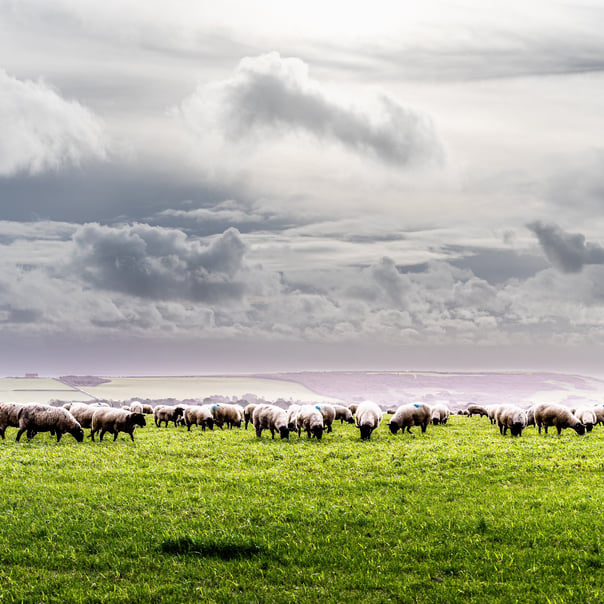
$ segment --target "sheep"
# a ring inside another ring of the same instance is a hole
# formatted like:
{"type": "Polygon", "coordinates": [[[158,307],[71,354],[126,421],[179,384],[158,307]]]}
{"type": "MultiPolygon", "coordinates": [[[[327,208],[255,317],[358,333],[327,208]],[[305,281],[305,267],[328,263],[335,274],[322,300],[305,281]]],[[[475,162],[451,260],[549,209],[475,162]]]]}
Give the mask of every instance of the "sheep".
{"type": "Polygon", "coordinates": [[[527,412],[523,409],[514,405],[501,405],[496,408],[495,418],[501,434],[505,436],[508,428],[509,428],[512,436],[521,436],[523,430],[527,425],[528,421],[527,412]]]}
{"type": "Polygon", "coordinates": [[[96,433],[100,431],[100,435],[99,440],[102,441],[105,433],[109,432],[114,435],[114,441],[116,440],[120,431],[129,434],[132,442],[134,442],[133,432],[136,426],[145,427],[146,421],[143,413],[130,412],[119,409],[110,408],[108,409],[97,409],[92,418],[92,427],[90,437],[93,441],[96,433]]]}
{"type": "Polygon", "coordinates": [[[61,407],[54,407],[49,405],[39,404],[24,405],[19,411],[18,416],[18,422],[19,430],[15,441],[19,442],[23,432],[27,432],[27,438],[30,439],[39,432],[50,432],[55,434],[59,443],[64,433],[69,433],[75,438],[77,442],[82,442],[84,433],[79,423],[69,411],[61,407]]]}
{"type": "Polygon", "coordinates": [[[95,412],[100,408],[108,408],[95,403],[91,404],[83,403],[73,403],[70,412],[80,424],[83,429],[91,429],[92,425],[92,418],[95,412]]]}
{"type": "Polygon", "coordinates": [[[244,419],[245,429],[247,430],[249,422],[250,423],[252,423],[253,412],[258,405],[257,403],[250,403],[243,409],[244,419]]]}
{"type": "Polygon", "coordinates": [[[428,425],[431,421],[432,415],[430,407],[424,403],[408,403],[410,404],[401,405],[390,420],[389,425],[392,434],[396,434],[400,428],[404,434],[405,430],[411,434],[411,427],[420,425],[422,433],[425,433],[428,425]]]}
{"type": "Polygon", "coordinates": [[[559,436],[563,428],[572,428],[580,435],[585,434],[585,426],[571,413],[569,409],[559,404],[551,403],[540,403],[534,407],[534,418],[540,434],[543,425],[546,435],[550,426],[555,426],[559,436]]]}
{"type": "Polygon", "coordinates": [[[594,406],[593,411],[595,415],[597,424],[603,424],[604,426],[604,405],[598,404],[594,406]]]}
{"type": "Polygon", "coordinates": [[[297,431],[299,435],[297,424],[297,417],[300,410],[302,406],[295,404],[291,404],[288,408],[286,412],[287,414],[288,428],[290,432],[297,431]]]}
{"type": "Polygon", "coordinates": [[[243,418],[243,411],[240,406],[226,403],[219,403],[211,405],[211,410],[214,420],[215,425],[217,425],[222,430],[225,423],[231,430],[233,426],[240,428],[243,418]]]}
{"type": "Polygon", "coordinates": [[[527,410],[527,426],[535,426],[535,422],[534,413],[536,405],[531,405],[527,410]]]}
{"type": "Polygon", "coordinates": [[[154,408],[154,420],[157,427],[161,427],[162,422],[165,422],[166,429],[171,420],[176,428],[179,421],[183,416],[184,412],[184,406],[169,406],[161,405],[154,408]]]}
{"type": "Polygon", "coordinates": [[[320,411],[323,416],[324,420],[324,427],[326,428],[328,433],[332,432],[332,425],[335,418],[336,413],[333,405],[326,403],[322,403],[315,405],[320,411]]]}
{"type": "Polygon", "coordinates": [[[500,405],[488,405],[484,407],[487,411],[487,416],[490,421],[491,424],[496,424],[496,413],[499,406],[500,405]]]}
{"type": "Polygon", "coordinates": [[[306,431],[308,438],[314,436],[317,440],[321,440],[324,429],[324,417],[319,408],[313,405],[303,405],[298,411],[296,421],[296,427],[299,437],[301,434],[302,429],[306,431]]]}
{"type": "Polygon", "coordinates": [[[18,416],[20,409],[25,405],[21,403],[9,402],[0,403],[0,435],[3,441],[5,438],[5,431],[7,427],[19,427],[18,416]]]}
{"type": "Polygon", "coordinates": [[[143,413],[146,414],[153,414],[154,410],[152,406],[149,404],[143,404],[143,413]]]}
{"type": "Polygon", "coordinates": [[[487,416],[488,418],[488,410],[483,406],[476,404],[470,404],[467,408],[468,415],[471,416],[476,415],[480,415],[480,417],[487,416]]]}
{"type": "Polygon", "coordinates": [[[587,432],[591,432],[593,428],[598,422],[594,409],[586,407],[579,407],[574,414],[580,422],[584,425],[587,432]]]}
{"type": "Polygon", "coordinates": [[[448,407],[443,403],[437,403],[431,407],[431,420],[434,425],[442,424],[446,424],[450,415],[450,411],[448,407]]]}
{"type": "Polygon", "coordinates": [[[356,415],[357,409],[358,409],[358,405],[356,404],[349,404],[348,407],[353,415],[353,416],[356,415]]]}
{"type": "Polygon", "coordinates": [[[261,437],[263,429],[270,429],[273,440],[275,436],[275,431],[279,432],[281,439],[288,439],[289,435],[287,416],[286,412],[281,408],[271,404],[260,404],[254,410],[252,418],[252,422],[256,432],[256,436],[261,437]]]}
{"type": "Polygon", "coordinates": [[[188,431],[190,431],[192,425],[202,426],[202,431],[204,431],[208,428],[213,431],[214,421],[210,405],[203,405],[199,406],[191,406],[185,409],[184,418],[188,431]]]}
{"type": "Polygon", "coordinates": [[[360,429],[360,434],[361,440],[369,440],[373,431],[379,427],[382,419],[383,413],[380,407],[375,403],[371,401],[364,401],[363,403],[359,404],[356,410],[355,419],[356,426],[360,429]]]}
{"type": "Polygon", "coordinates": [[[139,401],[132,401],[130,404],[130,408],[129,410],[134,413],[144,413],[144,409],[143,404],[139,401]]]}
{"type": "Polygon", "coordinates": [[[335,420],[340,420],[342,425],[345,421],[348,423],[354,423],[353,413],[351,412],[350,408],[342,405],[333,405],[335,412],[335,420]]]}

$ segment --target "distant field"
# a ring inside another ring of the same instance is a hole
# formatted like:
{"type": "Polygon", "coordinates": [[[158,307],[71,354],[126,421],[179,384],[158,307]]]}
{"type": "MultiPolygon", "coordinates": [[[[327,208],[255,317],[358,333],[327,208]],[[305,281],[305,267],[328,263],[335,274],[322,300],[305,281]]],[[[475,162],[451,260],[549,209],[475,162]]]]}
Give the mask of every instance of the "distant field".
{"type": "Polygon", "coordinates": [[[520,438],[502,437],[486,418],[454,416],[446,426],[429,427],[426,434],[391,436],[385,421],[368,442],[362,442],[354,425],[338,425],[319,442],[295,436],[283,441],[240,429],[206,431],[150,425],[136,431],[134,444],[125,436],[113,441],[76,443],[68,434],[58,444],[46,433],[16,444],[14,427],[0,443],[2,498],[0,510],[0,602],[135,602],[382,603],[387,602],[454,603],[525,602],[551,604],[603,602],[604,541],[599,526],[604,504],[604,427],[582,438],[567,430],[560,436],[540,436],[532,427],[520,438]]]}
{"type": "Polygon", "coordinates": [[[136,397],[153,399],[174,398],[181,400],[188,398],[203,398],[213,395],[235,396],[239,398],[251,393],[269,400],[281,398],[286,400],[321,401],[337,400],[332,397],[316,394],[304,386],[293,381],[247,377],[146,377],[108,378],[111,382],[92,387],[85,387],[84,391],[101,400],[125,400],[136,397]]]}
{"type": "Polygon", "coordinates": [[[94,399],[52,378],[0,378],[0,401],[8,401],[25,403],[30,402],[34,402],[47,403],[53,399],[87,401],[94,399]]]}

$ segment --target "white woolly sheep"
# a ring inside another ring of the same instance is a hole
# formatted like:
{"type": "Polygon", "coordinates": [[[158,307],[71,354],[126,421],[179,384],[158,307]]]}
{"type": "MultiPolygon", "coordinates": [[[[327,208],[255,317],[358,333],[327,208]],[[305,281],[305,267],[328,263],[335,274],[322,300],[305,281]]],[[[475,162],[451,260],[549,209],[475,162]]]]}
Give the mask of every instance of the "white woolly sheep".
{"type": "Polygon", "coordinates": [[[7,427],[19,427],[19,421],[18,416],[20,409],[25,405],[21,403],[9,402],[0,403],[0,435],[3,440],[5,439],[5,431],[7,427]]]}
{"type": "Polygon", "coordinates": [[[495,415],[496,421],[501,434],[505,436],[508,429],[509,429],[512,436],[521,436],[523,428],[526,428],[528,420],[527,413],[524,409],[514,405],[505,404],[497,407],[495,415]]]}
{"type": "Polygon", "coordinates": [[[595,415],[596,419],[596,423],[604,425],[604,405],[598,403],[593,407],[593,411],[595,415]]]}
{"type": "Polygon", "coordinates": [[[442,403],[435,403],[431,408],[431,420],[434,425],[446,424],[450,415],[450,411],[446,404],[442,403]]]}
{"type": "Polygon", "coordinates": [[[117,440],[118,434],[122,432],[129,434],[133,443],[134,441],[133,434],[136,426],[145,427],[146,423],[145,416],[141,413],[124,411],[123,409],[109,408],[99,408],[94,414],[92,418],[92,427],[90,436],[93,442],[96,433],[100,432],[99,440],[102,441],[104,436],[107,432],[114,435],[114,441],[117,440]]]}
{"type": "Polygon", "coordinates": [[[201,426],[203,432],[208,428],[213,431],[214,423],[214,418],[211,409],[211,405],[202,405],[200,406],[191,406],[185,409],[184,418],[188,431],[190,431],[192,425],[201,426]]]}
{"type": "Polygon", "coordinates": [[[177,427],[179,420],[183,417],[184,411],[184,406],[173,406],[161,405],[154,408],[154,420],[157,427],[161,427],[162,422],[165,422],[165,427],[167,428],[169,422],[173,422],[175,427],[177,427]]]}
{"type": "Polygon", "coordinates": [[[551,403],[540,403],[534,407],[534,418],[540,434],[543,426],[547,435],[549,426],[555,426],[560,436],[562,429],[572,428],[580,435],[585,434],[585,428],[581,422],[572,414],[568,408],[559,404],[551,403]]]}
{"type": "Polygon", "coordinates": [[[243,412],[244,416],[244,422],[245,428],[247,431],[248,425],[248,424],[252,423],[253,412],[258,405],[258,403],[250,403],[244,408],[243,412]]]}
{"type": "Polygon", "coordinates": [[[323,416],[324,420],[324,426],[327,430],[328,433],[332,432],[332,425],[336,414],[334,406],[330,404],[326,403],[320,403],[315,405],[320,411],[323,416]]]}
{"type": "Polygon", "coordinates": [[[575,417],[584,425],[587,432],[591,432],[595,426],[598,422],[596,415],[593,408],[583,407],[578,407],[574,413],[575,417]]]}
{"type": "Polygon", "coordinates": [[[340,420],[341,424],[345,421],[348,423],[354,423],[353,413],[351,411],[348,407],[341,405],[333,405],[335,412],[335,421],[340,420]]]}
{"type": "Polygon", "coordinates": [[[359,404],[356,410],[355,419],[356,426],[360,429],[360,436],[362,440],[369,440],[373,431],[379,427],[382,419],[383,413],[380,407],[375,403],[371,401],[364,401],[363,403],[359,404]]]}
{"type": "Polygon", "coordinates": [[[301,434],[302,429],[306,431],[308,438],[314,436],[317,440],[321,440],[324,429],[324,417],[319,408],[313,405],[302,405],[299,409],[297,414],[296,427],[299,437],[301,434]]]}
{"type": "Polygon", "coordinates": [[[286,411],[287,416],[288,428],[289,432],[293,432],[298,430],[297,423],[297,417],[301,406],[297,404],[291,404],[286,411]]]}
{"type": "Polygon", "coordinates": [[[496,413],[499,406],[500,405],[496,405],[492,404],[494,405],[488,405],[483,408],[485,408],[487,412],[487,416],[490,421],[491,424],[496,424],[496,413]]]}
{"type": "Polygon", "coordinates": [[[467,410],[469,416],[478,415],[481,417],[485,416],[489,416],[488,410],[484,406],[476,404],[469,404],[466,410],[467,410]]]}
{"type": "Polygon", "coordinates": [[[58,443],[60,441],[63,434],[68,433],[72,435],[78,442],[82,442],[84,433],[80,425],[71,413],[64,408],[41,404],[24,405],[19,411],[18,416],[19,429],[16,439],[18,443],[23,433],[27,432],[27,438],[30,439],[36,434],[40,432],[50,432],[56,435],[58,443]]]}
{"type": "Polygon", "coordinates": [[[222,430],[225,423],[230,430],[234,426],[238,428],[240,427],[243,420],[243,409],[238,405],[222,403],[211,404],[211,409],[215,424],[222,430]]]}
{"type": "Polygon", "coordinates": [[[353,416],[356,415],[357,410],[358,408],[358,404],[349,404],[348,407],[353,415],[353,416]]]}
{"type": "Polygon", "coordinates": [[[149,404],[143,404],[143,413],[146,414],[153,414],[154,410],[152,406],[149,404]]]}
{"type": "Polygon", "coordinates": [[[71,413],[80,424],[83,429],[91,429],[92,425],[92,417],[97,410],[101,408],[106,409],[107,407],[97,403],[93,403],[89,404],[85,403],[73,403],[70,410],[71,413]]]}
{"type": "Polygon", "coordinates": [[[405,430],[411,434],[411,427],[420,425],[422,433],[425,433],[428,425],[431,421],[432,416],[431,409],[427,404],[419,402],[401,405],[389,421],[389,427],[393,435],[396,434],[400,428],[404,434],[405,430]]]}
{"type": "Polygon", "coordinates": [[[134,413],[139,413],[144,414],[144,408],[143,404],[139,401],[132,401],[130,404],[130,408],[129,410],[134,413]]]}
{"type": "Polygon", "coordinates": [[[288,439],[289,433],[286,412],[281,408],[271,404],[260,404],[254,410],[252,418],[252,422],[256,432],[256,436],[261,437],[263,429],[269,429],[274,440],[276,430],[282,439],[288,439]]]}

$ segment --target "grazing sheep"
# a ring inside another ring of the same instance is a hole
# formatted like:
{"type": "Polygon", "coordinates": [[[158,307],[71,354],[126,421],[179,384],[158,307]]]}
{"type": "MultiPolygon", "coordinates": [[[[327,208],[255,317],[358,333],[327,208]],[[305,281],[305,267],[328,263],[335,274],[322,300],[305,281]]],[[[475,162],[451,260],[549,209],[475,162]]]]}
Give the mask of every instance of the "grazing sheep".
{"type": "Polygon", "coordinates": [[[422,433],[426,433],[426,429],[432,418],[432,413],[430,407],[424,403],[408,403],[410,404],[401,405],[390,420],[389,425],[392,434],[396,434],[400,428],[404,434],[405,430],[411,434],[411,427],[420,425],[422,433]]]}
{"type": "Polygon", "coordinates": [[[298,430],[297,425],[297,417],[301,406],[296,404],[291,404],[286,411],[288,424],[288,429],[291,433],[298,430]]]}
{"type": "Polygon", "coordinates": [[[535,406],[537,405],[533,405],[527,409],[527,426],[535,426],[535,420],[534,416],[535,406]]]}
{"type": "Polygon", "coordinates": [[[580,435],[585,434],[585,426],[572,414],[568,408],[559,404],[551,403],[540,403],[534,407],[534,418],[540,434],[543,425],[546,435],[550,426],[555,426],[559,436],[563,428],[572,428],[580,435]]]}
{"type": "Polygon", "coordinates": [[[604,405],[598,404],[592,408],[596,418],[596,423],[604,425],[604,405]]]}
{"type": "Polygon", "coordinates": [[[467,408],[468,415],[471,416],[476,415],[480,415],[480,417],[486,416],[488,417],[489,415],[488,410],[483,406],[475,404],[470,404],[467,408]]]}
{"type": "Polygon", "coordinates": [[[341,424],[345,421],[348,423],[354,423],[353,413],[351,411],[348,407],[341,405],[333,405],[335,412],[335,421],[340,420],[341,424]]]}
{"type": "Polygon", "coordinates": [[[523,430],[527,425],[528,420],[527,413],[524,409],[514,405],[501,405],[496,408],[495,418],[501,434],[505,436],[509,427],[512,436],[521,436],[523,430]]]}
{"type": "Polygon", "coordinates": [[[175,427],[177,427],[178,423],[182,418],[184,413],[184,407],[180,405],[178,406],[171,406],[161,405],[154,408],[154,420],[157,427],[161,427],[162,422],[165,422],[165,427],[167,428],[169,422],[173,422],[175,427]]]}
{"type": "Polygon", "coordinates": [[[446,424],[450,415],[450,411],[448,407],[443,403],[437,403],[431,407],[431,420],[434,425],[446,424]]]}
{"type": "Polygon", "coordinates": [[[491,424],[496,424],[496,413],[499,406],[500,405],[488,405],[484,407],[487,411],[487,416],[490,421],[491,424]]]}
{"type": "Polygon", "coordinates": [[[211,405],[211,409],[215,424],[222,430],[225,423],[231,430],[233,426],[240,428],[243,418],[243,411],[240,406],[226,403],[219,403],[211,405]]]}
{"type": "Polygon", "coordinates": [[[27,431],[27,438],[30,439],[36,434],[40,432],[50,432],[55,434],[59,443],[64,433],[70,433],[78,442],[82,442],[84,433],[79,423],[69,411],[61,407],[54,407],[49,405],[39,404],[24,405],[19,411],[18,416],[18,422],[19,430],[17,434],[16,441],[18,442],[23,433],[27,431]]]}
{"type": "Polygon", "coordinates": [[[358,408],[358,405],[356,404],[349,404],[348,407],[353,415],[353,417],[356,413],[358,408]]]}
{"type": "Polygon", "coordinates": [[[5,431],[7,427],[19,427],[19,421],[18,416],[20,409],[25,405],[21,403],[9,402],[0,403],[0,435],[3,440],[5,439],[5,431]]]}
{"type": "Polygon", "coordinates": [[[359,404],[356,410],[355,419],[356,426],[360,429],[360,434],[361,440],[369,440],[373,431],[379,427],[382,419],[383,413],[380,407],[375,403],[371,401],[364,401],[363,403],[359,404]]]}
{"type": "Polygon", "coordinates": [[[188,431],[190,431],[191,425],[201,426],[203,432],[208,428],[213,431],[214,423],[214,418],[211,409],[211,405],[202,405],[200,406],[191,406],[185,409],[184,418],[188,431]]]}
{"type": "Polygon", "coordinates": [[[143,413],[146,414],[153,414],[154,410],[153,407],[149,404],[144,404],[143,407],[143,413]]]}
{"type": "Polygon", "coordinates": [[[80,424],[83,429],[91,429],[92,425],[92,418],[94,414],[98,409],[108,407],[95,403],[90,404],[84,403],[73,403],[70,410],[71,413],[80,424]]]}
{"type": "Polygon", "coordinates": [[[586,407],[579,407],[574,413],[578,420],[584,425],[587,432],[591,432],[595,426],[598,422],[594,409],[586,407]]]}
{"type": "Polygon", "coordinates": [[[324,429],[324,417],[319,408],[313,405],[303,405],[299,410],[297,414],[297,425],[296,427],[299,437],[302,430],[306,431],[308,438],[314,436],[317,440],[321,440],[324,429]]]}
{"type": "Polygon", "coordinates": [[[114,441],[116,440],[120,431],[129,434],[133,443],[134,441],[133,434],[136,426],[145,427],[146,421],[143,413],[131,412],[125,411],[121,409],[107,408],[109,409],[97,409],[92,418],[92,427],[90,437],[94,442],[94,436],[100,429],[100,436],[99,440],[102,441],[105,433],[109,432],[114,435],[114,441]]]}
{"type": "Polygon", "coordinates": [[[324,427],[326,428],[328,433],[332,432],[332,425],[335,418],[336,412],[334,406],[330,404],[326,403],[321,403],[316,405],[316,406],[320,411],[323,416],[324,420],[324,427]]]}
{"type": "Polygon", "coordinates": [[[144,409],[143,404],[139,401],[132,401],[130,404],[130,408],[129,410],[134,413],[139,413],[144,414],[144,409]]]}
{"type": "Polygon", "coordinates": [[[253,412],[258,405],[257,403],[250,403],[243,409],[244,419],[245,429],[247,430],[249,422],[250,423],[252,423],[253,412]]]}
{"type": "Polygon", "coordinates": [[[276,430],[279,432],[281,439],[287,439],[289,436],[287,417],[286,411],[272,404],[260,404],[254,410],[252,418],[252,422],[256,432],[256,436],[261,437],[263,429],[269,429],[274,440],[276,430]]]}

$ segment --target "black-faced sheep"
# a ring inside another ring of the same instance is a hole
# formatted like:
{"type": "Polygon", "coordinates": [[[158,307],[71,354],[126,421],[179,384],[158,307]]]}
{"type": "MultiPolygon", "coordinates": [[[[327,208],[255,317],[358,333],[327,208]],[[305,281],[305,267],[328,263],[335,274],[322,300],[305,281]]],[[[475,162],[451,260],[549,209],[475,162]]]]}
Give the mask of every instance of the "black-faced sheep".
{"type": "Polygon", "coordinates": [[[9,402],[0,403],[0,435],[3,440],[5,439],[5,431],[7,427],[19,427],[19,421],[18,416],[20,409],[25,405],[21,403],[9,402]]]}
{"type": "Polygon", "coordinates": [[[437,403],[431,406],[431,420],[434,425],[446,424],[450,415],[450,411],[447,405],[443,403],[437,403]]]}
{"type": "Polygon", "coordinates": [[[496,408],[495,418],[501,434],[505,436],[508,429],[509,429],[512,436],[521,436],[523,428],[526,428],[528,420],[526,411],[518,406],[512,405],[501,405],[496,408]]]}
{"type": "Polygon", "coordinates": [[[290,433],[298,430],[297,423],[297,417],[300,410],[301,406],[297,404],[291,404],[286,411],[288,425],[288,429],[290,433]]]}
{"type": "Polygon", "coordinates": [[[315,405],[320,411],[323,416],[324,420],[324,426],[327,430],[328,433],[332,432],[332,425],[335,418],[336,412],[334,406],[328,403],[320,403],[315,405]]]}
{"type": "Polygon", "coordinates": [[[250,403],[244,408],[243,412],[244,416],[244,423],[246,431],[248,427],[248,424],[252,423],[253,413],[255,409],[258,405],[258,403],[250,403]]]}
{"type": "Polygon", "coordinates": [[[335,412],[335,421],[340,420],[342,425],[345,421],[348,423],[354,423],[354,419],[352,411],[347,407],[343,405],[333,405],[335,412]]]}
{"type": "Polygon", "coordinates": [[[173,422],[175,427],[177,427],[178,423],[182,418],[184,413],[184,406],[173,406],[161,405],[154,408],[154,420],[157,427],[161,427],[162,422],[165,422],[165,427],[167,428],[169,422],[173,422]]]}
{"type": "Polygon", "coordinates": [[[411,427],[416,426],[420,426],[423,434],[426,430],[427,426],[430,424],[432,415],[430,407],[424,403],[411,403],[400,406],[390,420],[389,425],[392,434],[396,434],[400,428],[404,434],[405,430],[411,434],[411,427]]]}
{"type": "Polygon", "coordinates": [[[585,434],[585,428],[581,422],[572,414],[568,408],[559,404],[551,403],[540,403],[534,407],[534,415],[535,423],[540,434],[543,426],[547,435],[549,426],[555,426],[560,436],[562,429],[571,428],[575,430],[579,435],[585,434]]]}
{"type": "Polygon", "coordinates": [[[94,414],[92,418],[92,427],[90,436],[93,441],[96,433],[100,432],[100,436],[99,440],[102,441],[104,436],[107,432],[114,435],[114,441],[116,440],[120,431],[130,435],[132,442],[134,442],[133,434],[136,426],[145,427],[146,423],[145,416],[141,413],[124,411],[123,409],[108,408],[104,409],[98,409],[94,414]]]}
{"type": "Polygon", "coordinates": [[[240,406],[226,403],[217,403],[211,405],[211,409],[215,424],[222,430],[225,423],[230,430],[234,426],[238,428],[240,427],[243,420],[243,410],[240,406]]]}
{"type": "Polygon", "coordinates": [[[483,406],[475,404],[469,404],[466,410],[469,416],[478,415],[481,417],[486,416],[487,418],[489,414],[487,409],[483,406]]]}
{"type": "Polygon", "coordinates": [[[598,422],[596,415],[593,408],[583,407],[578,407],[574,413],[575,416],[585,427],[586,432],[591,432],[595,426],[598,422]]]}
{"type": "Polygon", "coordinates": [[[203,405],[199,406],[191,406],[185,409],[184,416],[186,426],[189,432],[192,425],[201,426],[203,432],[208,428],[213,431],[214,423],[214,418],[211,409],[211,405],[203,405]]]}
{"type": "Polygon", "coordinates": [[[255,409],[253,413],[252,422],[256,432],[256,436],[261,437],[263,429],[270,429],[273,440],[277,431],[280,435],[281,439],[287,439],[289,435],[287,416],[286,412],[281,408],[271,404],[260,404],[255,409]]]}
{"type": "Polygon", "coordinates": [[[299,408],[297,415],[296,428],[299,437],[302,430],[306,431],[308,438],[314,436],[317,440],[321,440],[324,429],[324,417],[319,408],[314,405],[304,405],[299,408]]]}
{"type": "Polygon", "coordinates": [[[30,439],[36,434],[40,432],[50,432],[56,435],[58,443],[64,433],[70,433],[78,442],[82,442],[84,433],[79,423],[70,412],[63,408],[40,404],[31,404],[25,405],[19,410],[18,416],[19,428],[16,439],[18,443],[23,433],[27,432],[27,438],[30,439]]]}
{"type": "Polygon", "coordinates": [[[362,440],[369,440],[373,431],[379,427],[382,419],[383,413],[380,407],[375,403],[371,401],[364,401],[363,403],[359,404],[356,410],[355,419],[356,426],[360,429],[360,436],[362,440]]]}

